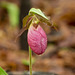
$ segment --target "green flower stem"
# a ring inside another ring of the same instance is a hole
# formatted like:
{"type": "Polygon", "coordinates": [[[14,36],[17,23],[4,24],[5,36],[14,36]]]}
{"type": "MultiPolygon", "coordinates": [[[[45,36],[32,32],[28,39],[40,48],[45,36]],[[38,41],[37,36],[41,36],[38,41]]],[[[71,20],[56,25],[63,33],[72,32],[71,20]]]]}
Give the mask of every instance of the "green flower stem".
{"type": "Polygon", "coordinates": [[[30,62],[29,65],[30,75],[32,75],[32,51],[29,45],[29,58],[30,62]]]}

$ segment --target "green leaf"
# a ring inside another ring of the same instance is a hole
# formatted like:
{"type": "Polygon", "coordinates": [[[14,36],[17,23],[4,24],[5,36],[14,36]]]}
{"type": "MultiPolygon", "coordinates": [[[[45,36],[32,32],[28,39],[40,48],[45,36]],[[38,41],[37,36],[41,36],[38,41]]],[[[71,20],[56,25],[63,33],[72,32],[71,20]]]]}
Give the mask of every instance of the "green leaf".
{"type": "Polygon", "coordinates": [[[8,75],[4,70],[0,67],[0,75],[8,75]]]}
{"type": "Polygon", "coordinates": [[[19,24],[19,14],[20,12],[18,6],[16,4],[7,2],[1,2],[1,5],[0,6],[6,9],[7,9],[9,17],[10,23],[12,26],[15,26],[19,24]]]}
{"type": "MultiPolygon", "coordinates": [[[[29,60],[23,59],[22,62],[22,64],[29,66],[29,60]]],[[[32,59],[32,64],[34,64],[36,60],[33,58],[32,59]]]]}
{"type": "Polygon", "coordinates": [[[31,14],[35,14],[39,15],[48,20],[48,19],[43,13],[40,9],[32,8],[31,8],[29,12],[29,16],[31,14]]]}
{"type": "Polygon", "coordinates": [[[18,25],[19,23],[19,9],[17,5],[13,4],[9,4],[7,8],[8,10],[10,21],[11,25],[14,26],[18,25]]]}

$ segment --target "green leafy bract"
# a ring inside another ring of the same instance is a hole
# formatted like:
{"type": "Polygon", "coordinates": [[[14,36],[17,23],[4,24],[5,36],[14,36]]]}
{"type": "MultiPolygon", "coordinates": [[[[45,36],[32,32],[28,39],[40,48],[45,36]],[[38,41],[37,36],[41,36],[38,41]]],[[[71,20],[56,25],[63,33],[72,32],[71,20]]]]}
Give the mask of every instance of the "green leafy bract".
{"type": "Polygon", "coordinates": [[[51,26],[51,24],[49,20],[43,13],[40,9],[32,8],[31,8],[29,12],[29,16],[31,14],[36,16],[39,20],[40,21],[45,23],[50,26],[51,26]]]}
{"type": "Polygon", "coordinates": [[[40,9],[32,8],[31,8],[29,12],[29,14],[35,14],[39,15],[48,20],[48,19],[43,13],[40,9]]]}

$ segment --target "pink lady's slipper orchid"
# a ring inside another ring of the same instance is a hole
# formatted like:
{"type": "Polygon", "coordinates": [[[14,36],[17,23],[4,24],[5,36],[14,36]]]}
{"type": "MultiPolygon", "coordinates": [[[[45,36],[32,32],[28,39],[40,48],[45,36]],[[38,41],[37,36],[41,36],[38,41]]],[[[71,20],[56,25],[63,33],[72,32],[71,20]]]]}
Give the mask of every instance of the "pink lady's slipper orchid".
{"type": "Polygon", "coordinates": [[[32,63],[31,56],[32,58],[31,54],[32,54],[31,50],[37,54],[39,55],[45,52],[45,51],[47,47],[47,37],[44,31],[40,25],[41,24],[45,23],[46,24],[50,26],[52,26],[52,24],[50,23],[48,18],[44,15],[40,9],[32,8],[31,8],[28,15],[27,16],[23,18],[23,26],[24,26],[20,32],[17,36],[16,39],[20,36],[21,36],[21,35],[24,31],[28,29],[28,32],[27,39],[28,37],[27,41],[28,39],[29,49],[29,53],[30,65],[29,63],[30,68],[29,66],[30,71],[30,75],[32,75],[32,63]]]}
{"type": "Polygon", "coordinates": [[[28,43],[33,52],[34,52],[39,55],[45,52],[45,51],[47,47],[47,37],[44,31],[40,25],[39,25],[36,27],[33,25],[32,24],[29,28],[28,33],[28,43]]]}

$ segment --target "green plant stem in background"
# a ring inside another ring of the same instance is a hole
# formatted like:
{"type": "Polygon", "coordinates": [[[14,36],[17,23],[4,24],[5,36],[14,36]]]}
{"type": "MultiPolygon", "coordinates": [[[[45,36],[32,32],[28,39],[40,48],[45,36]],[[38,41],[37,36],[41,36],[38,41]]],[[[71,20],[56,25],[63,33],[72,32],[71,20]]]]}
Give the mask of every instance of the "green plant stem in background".
{"type": "Polygon", "coordinates": [[[30,46],[29,47],[29,56],[30,64],[29,65],[30,75],[32,75],[32,52],[30,46]]]}

